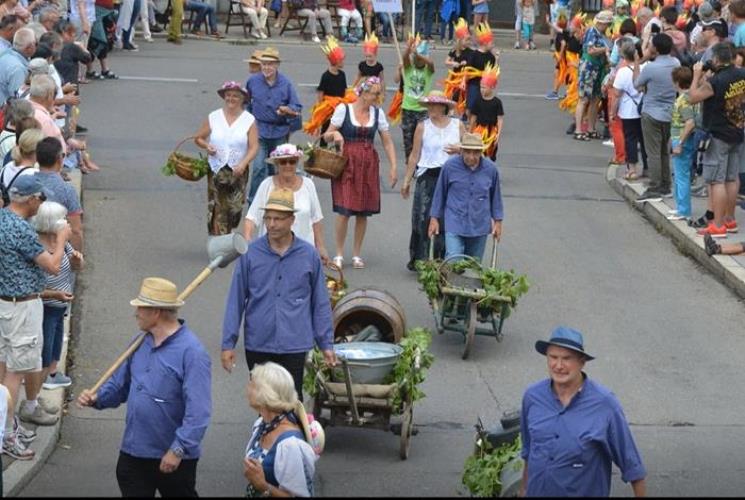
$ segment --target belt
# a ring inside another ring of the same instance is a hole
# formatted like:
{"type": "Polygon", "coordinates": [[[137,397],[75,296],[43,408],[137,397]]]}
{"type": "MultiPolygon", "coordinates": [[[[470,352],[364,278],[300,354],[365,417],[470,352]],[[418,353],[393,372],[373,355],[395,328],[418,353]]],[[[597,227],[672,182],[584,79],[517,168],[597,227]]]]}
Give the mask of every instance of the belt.
{"type": "Polygon", "coordinates": [[[0,300],[16,303],[19,302],[23,302],[40,298],[40,294],[36,293],[38,294],[33,294],[25,296],[16,297],[4,296],[0,296],[0,300]]]}

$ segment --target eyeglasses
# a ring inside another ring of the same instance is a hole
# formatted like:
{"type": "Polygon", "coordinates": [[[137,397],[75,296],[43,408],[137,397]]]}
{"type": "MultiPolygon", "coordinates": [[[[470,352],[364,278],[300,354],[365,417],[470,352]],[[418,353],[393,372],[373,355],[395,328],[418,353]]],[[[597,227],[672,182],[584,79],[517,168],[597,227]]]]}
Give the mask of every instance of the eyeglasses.
{"type": "Polygon", "coordinates": [[[277,160],[276,159],[276,163],[280,165],[293,165],[297,164],[298,160],[295,158],[281,158],[277,160]]]}
{"type": "Polygon", "coordinates": [[[265,216],[264,215],[263,220],[266,224],[276,222],[281,222],[286,220],[290,218],[292,216],[286,215],[288,216],[265,216]]]}
{"type": "Polygon", "coordinates": [[[43,193],[39,193],[39,194],[35,196],[38,199],[42,202],[44,202],[47,200],[47,196],[43,193]]]}

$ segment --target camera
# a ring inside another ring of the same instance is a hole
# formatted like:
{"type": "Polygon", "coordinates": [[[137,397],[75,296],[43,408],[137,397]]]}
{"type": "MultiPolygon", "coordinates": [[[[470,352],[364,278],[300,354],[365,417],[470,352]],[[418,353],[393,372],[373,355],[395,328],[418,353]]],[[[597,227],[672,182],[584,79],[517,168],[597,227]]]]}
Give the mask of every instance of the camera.
{"type": "Polygon", "coordinates": [[[704,63],[702,67],[702,71],[706,72],[709,71],[713,72],[717,71],[711,60],[709,60],[704,63]]]}

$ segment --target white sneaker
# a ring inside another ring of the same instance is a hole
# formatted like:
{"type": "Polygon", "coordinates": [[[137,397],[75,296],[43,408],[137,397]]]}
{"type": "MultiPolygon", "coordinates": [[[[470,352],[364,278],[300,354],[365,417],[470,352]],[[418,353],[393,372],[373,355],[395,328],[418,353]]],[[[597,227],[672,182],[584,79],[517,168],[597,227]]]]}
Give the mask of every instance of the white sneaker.
{"type": "Polygon", "coordinates": [[[317,35],[315,35],[312,37],[312,41],[316,43],[320,43],[320,41],[321,41],[317,35]]]}
{"type": "Polygon", "coordinates": [[[667,211],[668,216],[669,215],[676,215],[678,214],[678,210],[676,209],[671,209],[667,211]]]}
{"type": "Polygon", "coordinates": [[[612,139],[608,139],[608,140],[602,142],[603,145],[606,146],[610,147],[614,147],[614,144],[612,139]]]}
{"type": "Polygon", "coordinates": [[[268,37],[268,36],[264,30],[261,30],[259,33],[262,39],[267,39],[268,37]]]}

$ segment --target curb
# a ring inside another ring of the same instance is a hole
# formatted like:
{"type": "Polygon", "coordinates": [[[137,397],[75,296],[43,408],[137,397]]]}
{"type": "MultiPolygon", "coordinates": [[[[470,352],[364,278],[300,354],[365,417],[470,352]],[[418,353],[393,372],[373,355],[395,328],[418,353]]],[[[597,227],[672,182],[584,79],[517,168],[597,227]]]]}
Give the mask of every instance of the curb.
{"type": "Polygon", "coordinates": [[[635,208],[643,212],[645,216],[658,230],[671,238],[680,251],[694,259],[741,298],[745,298],[745,268],[731,256],[723,255],[708,256],[705,251],[703,243],[703,238],[698,236],[695,229],[688,226],[685,221],[671,221],[666,219],[666,213],[669,208],[663,201],[655,202],[635,203],[636,199],[643,193],[645,187],[640,183],[630,183],[618,175],[622,167],[617,165],[610,165],[607,171],[607,181],[616,192],[628,201],[635,208]]]}
{"type": "MultiPolygon", "coordinates": [[[[63,389],[48,390],[42,388],[41,395],[61,408],[60,417],[54,426],[36,426],[37,436],[31,447],[36,452],[33,460],[26,461],[14,460],[3,472],[3,492],[5,497],[16,497],[21,491],[34,477],[44,465],[54,449],[59,439],[62,420],[65,410],[63,406],[67,391],[63,389]]],[[[71,331],[71,318],[71,311],[64,319],[64,338],[63,347],[58,367],[66,373],[66,361],[71,331]]],[[[82,176],[79,170],[75,169],[70,172],[71,182],[82,201],[82,176]]],[[[21,388],[21,392],[25,389],[21,388]]]]}

